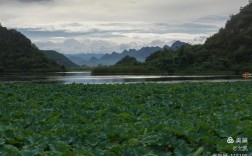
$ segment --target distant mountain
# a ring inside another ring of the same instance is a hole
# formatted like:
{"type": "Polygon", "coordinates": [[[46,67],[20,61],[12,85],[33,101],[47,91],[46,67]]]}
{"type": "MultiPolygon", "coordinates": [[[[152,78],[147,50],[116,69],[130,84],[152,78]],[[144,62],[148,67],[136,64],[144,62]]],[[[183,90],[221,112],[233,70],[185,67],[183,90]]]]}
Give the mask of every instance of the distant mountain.
{"type": "Polygon", "coordinates": [[[185,45],[188,45],[188,43],[183,42],[179,41],[175,41],[171,46],[170,48],[173,50],[176,50],[185,45]]]}
{"type": "MultiPolygon", "coordinates": [[[[170,48],[170,47],[166,45],[162,48],[157,46],[158,47],[144,47],[138,50],[134,49],[124,50],[124,51],[120,53],[114,52],[110,54],[67,54],[66,56],[71,60],[77,64],[82,65],[94,66],[101,65],[113,65],[120,60],[126,56],[134,57],[135,58],[139,61],[144,62],[146,58],[155,52],[165,48],[170,48]]],[[[173,49],[175,50],[186,44],[186,43],[179,41],[177,41],[172,44],[171,49],[173,49]]]]}
{"type": "Polygon", "coordinates": [[[92,59],[94,57],[98,59],[100,59],[104,54],[89,53],[87,54],[81,53],[79,54],[65,54],[65,56],[71,60],[73,62],[78,65],[90,65],[90,59],[92,59]]]}
{"type": "Polygon", "coordinates": [[[118,53],[114,52],[110,54],[106,54],[102,56],[99,60],[99,64],[106,65],[113,65],[120,60],[126,56],[130,56],[135,58],[139,61],[141,61],[143,62],[146,58],[147,57],[153,53],[163,48],[157,47],[144,47],[139,50],[133,49],[125,50],[121,53],[118,53]]]}
{"type": "Polygon", "coordinates": [[[47,58],[28,38],[19,32],[13,29],[11,29],[11,30],[1,26],[1,23],[0,26],[0,72],[13,72],[20,71],[18,72],[39,71],[57,71],[62,70],[61,66],[59,65],[55,62],[47,58]]]}
{"type": "Polygon", "coordinates": [[[106,54],[100,58],[99,62],[101,63],[99,64],[106,65],[114,65],[114,64],[125,56],[126,56],[126,54],[113,52],[114,53],[108,54],[106,54]]]}
{"type": "Polygon", "coordinates": [[[88,62],[87,60],[86,65],[93,66],[97,66],[98,65],[100,60],[95,57],[92,57],[88,62]]]}
{"type": "Polygon", "coordinates": [[[160,47],[144,47],[139,50],[135,52],[137,53],[132,53],[130,50],[129,53],[128,52],[129,56],[135,57],[136,59],[143,62],[143,60],[144,62],[146,58],[153,53],[163,48],[160,47]]]}
{"type": "Polygon", "coordinates": [[[70,69],[79,68],[79,66],[74,63],[65,56],[62,54],[52,50],[42,50],[42,51],[47,57],[48,58],[54,61],[58,64],[65,67],[66,69],[70,69]]]}

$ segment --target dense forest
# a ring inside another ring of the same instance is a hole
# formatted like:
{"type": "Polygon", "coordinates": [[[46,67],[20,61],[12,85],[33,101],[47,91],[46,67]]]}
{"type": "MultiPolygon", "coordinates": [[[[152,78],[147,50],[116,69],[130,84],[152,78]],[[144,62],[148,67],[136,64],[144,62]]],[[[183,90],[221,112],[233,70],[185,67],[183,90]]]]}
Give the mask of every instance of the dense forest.
{"type": "Polygon", "coordinates": [[[67,58],[67,57],[60,53],[53,50],[42,50],[43,53],[46,57],[47,55],[47,58],[52,60],[56,62],[58,64],[65,67],[67,69],[72,69],[81,68],[79,67],[81,66],[77,65],[67,58]]]}
{"type": "Polygon", "coordinates": [[[13,29],[9,30],[7,28],[3,27],[0,24],[0,72],[19,72],[40,71],[57,71],[65,69],[64,68],[64,67],[59,65],[55,62],[49,59],[27,38],[24,35],[17,31],[13,29]]]}
{"type": "MultiPolygon", "coordinates": [[[[146,69],[141,73],[210,73],[221,73],[240,74],[246,71],[252,71],[252,4],[250,4],[241,9],[240,13],[236,15],[231,15],[230,19],[226,23],[225,27],[220,29],[219,32],[210,37],[206,40],[205,44],[201,45],[184,45],[180,48],[176,49],[168,48],[164,48],[158,51],[147,57],[144,63],[138,65],[139,69],[144,67],[146,69]]],[[[116,71],[112,71],[115,67],[101,67],[93,70],[93,74],[116,73],[116,71]]],[[[125,69],[125,73],[136,73],[133,71],[131,71],[132,65],[130,65],[127,69],[124,64],[122,68],[125,69]]],[[[124,71],[119,70],[121,74],[124,71]]],[[[137,67],[134,67],[134,71],[137,68],[137,67]]]]}

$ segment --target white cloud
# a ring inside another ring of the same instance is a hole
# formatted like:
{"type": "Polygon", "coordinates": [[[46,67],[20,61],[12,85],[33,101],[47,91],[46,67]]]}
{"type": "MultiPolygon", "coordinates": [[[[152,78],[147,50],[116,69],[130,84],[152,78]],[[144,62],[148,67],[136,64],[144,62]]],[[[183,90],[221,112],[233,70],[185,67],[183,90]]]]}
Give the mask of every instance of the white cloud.
{"type": "Polygon", "coordinates": [[[138,49],[139,47],[139,45],[135,42],[129,42],[131,43],[124,44],[120,44],[119,46],[119,50],[122,51],[126,49],[138,49]]]}
{"type": "Polygon", "coordinates": [[[44,50],[49,50],[53,49],[60,52],[68,54],[75,53],[105,53],[109,52],[114,49],[116,51],[118,51],[119,50],[117,45],[114,43],[109,41],[99,40],[84,40],[80,41],[75,39],[65,39],[67,40],[57,42],[49,41],[39,41],[34,43],[39,47],[44,50]]]}
{"type": "Polygon", "coordinates": [[[146,45],[153,46],[164,44],[169,44],[175,40],[179,40],[191,43],[203,43],[206,37],[218,31],[218,29],[224,25],[230,14],[238,13],[240,6],[247,4],[247,0],[211,0],[213,1],[205,0],[140,0],[136,1],[128,0],[43,0],[0,0],[0,22],[5,26],[12,28],[17,28],[34,42],[42,49],[54,49],[65,53],[88,52],[105,53],[103,52],[121,51],[122,49],[135,48],[146,45]]]}

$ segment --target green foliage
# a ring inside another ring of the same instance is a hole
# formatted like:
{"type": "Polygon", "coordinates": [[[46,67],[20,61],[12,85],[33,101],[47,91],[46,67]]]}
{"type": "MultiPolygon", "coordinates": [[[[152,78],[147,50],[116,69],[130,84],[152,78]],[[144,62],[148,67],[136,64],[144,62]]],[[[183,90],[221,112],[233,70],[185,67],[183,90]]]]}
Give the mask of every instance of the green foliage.
{"type": "Polygon", "coordinates": [[[227,59],[220,59],[216,58],[211,61],[210,60],[206,62],[203,62],[202,64],[202,68],[207,69],[222,70],[228,70],[230,68],[231,64],[229,60],[227,59]]]}
{"type": "Polygon", "coordinates": [[[232,149],[231,145],[226,143],[227,137],[247,137],[249,140],[247,146],[251,148],[252,122],[252,108],[251,106],[252,84],[251,80],[246,82],[218,83],[197,83],[163,84],[97,85],[82,85],[78,84],[62,85],[18,84],[0,84],[0,155],[86,155],[90,156],[97,155],[179,155],[193,155],[197,156],[204,155],[211,155],[215,153],[235,153],[232,149]]]}
{"type": "Polygon", "coordinates": [[[252,32],[251,34],[252,14],[252,3],[241,9],[241,10],[239,14],[235,15],[232,15],[230,20],[227,21],[225,28],[220,29],[219,33],[218,33],[211,37],[207,40],[205,46],[210,52],[216,49],[220,50],[219,52],[215,54],[215,56],[220,57],[224,57],[231,60],[231,62],[236,64],[239,63],[246,63],[252,59],[251,44],[252,32]]]}
{"type": "Polygon", "coordinates": [[[54,62],[46,58],[46,57],[35,45],[31,43],[31,41],[22,34],[19,32],[13,29],[9,30],[8,29],[4,27],[0,27],[0,72],[9,71],[18,71],[25,72],[34,70],[51,71],[51,70],[56,71],[62,70],[61,67],[54,62]]]}
{"type": "Polygon", "coordinates": [[[147,58],[145,62],[147,66],[155,68],[156,70],[168,73],[175,73],[176,69],[175,58],[174,51],[170,49],[164,48],[166,49],[164,49],[153,54],[148,57],[147,58]]]}
{"type": "Polygon", "coordinates": [[[128,56],[126,56],[120,60],[114,65],[118,66],[124,66],[137,65],[141,63],[135,58],[127,55],[128,56]]]}
{"type": "Polygon", "coordinates": [[[52,60],[56,62],[58,64],[65,67],[66,69],[70,69],[79,68],[79,66],[74,63],[67,58],[67,57],[62,54],[52,50],[43,50],[42,53],[47,56],[47,58],[52,60]]]}

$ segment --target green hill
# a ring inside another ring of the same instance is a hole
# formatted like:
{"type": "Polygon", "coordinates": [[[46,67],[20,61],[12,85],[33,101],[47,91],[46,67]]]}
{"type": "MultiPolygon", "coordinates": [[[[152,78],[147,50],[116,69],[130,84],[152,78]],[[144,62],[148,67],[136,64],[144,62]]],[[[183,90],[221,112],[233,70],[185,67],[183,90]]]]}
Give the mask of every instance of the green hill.
{"type": "Polygon", "coordinates": [[[132,57],[127,55],[128,56],[126,56],[120,60],[114,65],[119,66],[123,66],[132,65],[136,65],[140,63],[136,58],[132,57]]]}
{"type": "Polygon", "coordinates": [[[204,45],[185,45],[178,49],[173,52],[169,50],[165,49],[153,54],[146,59],[146,63],[147,65],[162,71],[168,72],[167,70],[175,72],[183,72],[187,71],[200,72],[214,71],[212,72],[221,71],[231,71],[234,73],[239,74],[245,71],[252,71],[252,4],[250,4],[241,9],[239,14],[230,16],[232,17],[228,20],[224,28],[220,28],[219,32],[207,39],[204,45]]]}
{"type": "Polygon", "coordinates": [[[55,62],[47,58],[29,39],[19,32],[13,29],[10,30],[0,25],[0,72],[19,72],[40,71],[58,71],[63,70],[63,67],[59,65],[55,62]]]}
{"type": "Polygon", "coordinates": [[[67,57],[60,53],[52,50],[42,50],[42,51],[47,57],[48,58],[54,61],[58,64],[63,66],[67,69],[71,69],[78,68],[80,67],[74,63],[67,58],[67,57]]]}
{"type": "Polygon", "coordinates": [[[208,51],[212,51],[212,56],[217,57],[223,57],[227,58],[233,63],[239,64],[242,63],[247,63],[252,60],[252,4],[250,4],[243,8],[242,8],[239,14],[231,16],[230,20],[227,21],[225,28],[221,28],[218,33],[209,38],[206,42],[204,46],[208,51]]]}
{"type": "MultiPolygon", "coordinates": [[[[194,45],[184,44],[180,47],[172,48],[164,48],[154,53],[147,57],[144,66],[145,71],[136,71],[141,73],[145,72],[149,73],[151,70],[151,73],[162,73],[166,74],[169,73],[192,74],[196,73],[197,74],[240,74],[246,71],[252,72],[252,5],[251,3],[246,6],[239,11],[241,12],[236,15],[232,15],[225,25],[225,27],[220,29],[219,32],[208,38],[204,45],[194,45]]],[[[114,70],[114,67],[109,67],[101,71],[100,69],[99,73],[109,72],[109,70],[114,70]]],[[[134,69],[135,68],[139,67],[143,68],[143,66],[135,65],[134,69]]],[[[98,70],[94,70],[93,72],[95,75],[98,70]]],[[[132,66],[128,66],[128,68],[133,68],[132,66]]],[[[128,70],[124,67],[125,72],[128,70]]],[[[122,73],[122,70],[119,71],[122,73]]],[[[112,74],[116,74],[115,72],[112,74]]]]}

